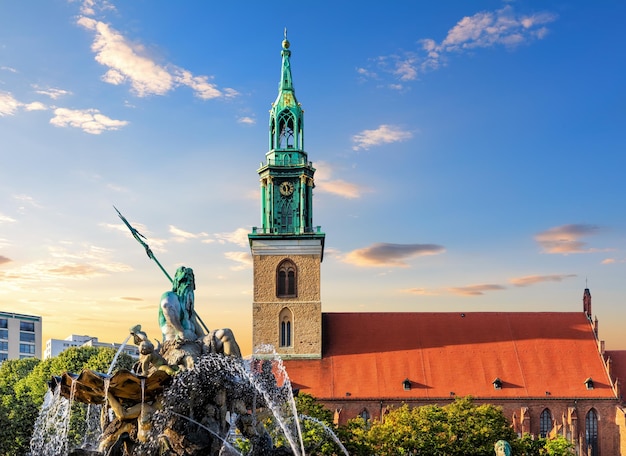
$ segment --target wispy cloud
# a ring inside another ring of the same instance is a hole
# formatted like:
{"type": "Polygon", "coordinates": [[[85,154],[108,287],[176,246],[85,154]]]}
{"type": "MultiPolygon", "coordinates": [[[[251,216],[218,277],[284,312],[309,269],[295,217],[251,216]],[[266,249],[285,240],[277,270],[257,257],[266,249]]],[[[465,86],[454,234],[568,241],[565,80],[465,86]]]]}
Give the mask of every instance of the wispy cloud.
{"type": "Polygon", "coordinates": [[[9,216],[0,213],[0,224],[5,223],[11,223],[16,222],[16,219],[13,218],[9,216]]]}
{"type": "Polygon", "coordinates": [[[19,108],[23,106],[23,104],[14,98],[11,93],[5,92],[0,92],[0,117],[11,116],[16,114],[19,108]]]}
{"type": "Polygon", "coordinates": [[[172,225],[169,225],[169,232],[174,236],[173,241],[176,242],[184,242],[193,239],[205,238],[209,235],[204,232],[197,233],[193,233],[183,230],[172,225]]]}
{"type": "Polygon", "coordinates": [[[352,142],[354,143],[353,150],[368,149],[371,147],[386,144],[405,141],[413,137],[413,131],[405,130],[398,126],[384,124],[373,130],[364,130],[352,137],[352,142]]]}
{"type": "Polygon", "coordinates": [[[81,129],[85,132],[91,134],[98,135],[105,131],[117,130],[122,127],[128,125],[128,121],[112,119],[100,113],[99,109],[85,109],[81,110],[62,108],[58,108],[54,110],[54,117],[50,120],[50,124],[59,127],[72,127],[81,129]]]}
{"type": "Polygon", "coordinates": [[[415,295],[430,296],[436,296],[440,294],[440,293],[435,290],[431,290],[424,288],[407,288],[409,289],[404,289],[400,290],[401,292],[415,295]]]}
{"type": "Polygon", "coordinates": [[[316,169],[315,178],[317,191],[329,193],[349,199],[359,198],[363,193],[371,191],[363,186],[340,179],[333,179],[332,176],[334,171],[332,166],[328,162],[315,162],[316,169]]]}
{"type": "Polygon", "coordinates": [[[495,284],[474,284],[476,285],[471,285],[459,287],[452,287],[448,289],[450,293],[463,296],[476,296],[483,295],[487,292],[492,291],[498,291],[506,289],[506,287],[501,285],[495,284]]]}
{"type": "Polygon", "coordinates": [[[235,266],[231,267],[231,270],[239,270],[248,269],[252,267],[252,258],[250,252],[225,252],[224,255],[226,258],[239,264],[235,266]]]}
{"type": "Polygon", "coordinates": [[[164,65],[159,64],[151,58],[143,45],[131,42],[120,32],[116,30],[106,23],[83,15],[77,20],[78,25],[94,33],[94,40],[91,48],[95,55],[95,61],[108,68],[102,79],[106,82],[114,85],[129,84],[136,95],[142,97],[153,95],[163,95],[179,86],[186,86],[192,89],[197,97],[202,99],[223,98],[231,98],[239,94],[233,89],[229,88],[220,90],[211,80],[210,76],[194,75],[188,70],[170,64],[164,65]]]}
{"type": "Polygon", "coordinates": [[[37,201],[32,196],[24,194],[17,194],[12,196],[12,198],[16,201],[21,204],[20,209],[20,210],[24,209],[24,205],[27,205],[34,208],[42,208],[42,205],[37,201]]]}
{"type": "Polygon", "coordinates": [[[421,73],[438,69],[446,63],[448,56],[467,52],[480,48],[499,46],[510,48],[544,38],[548,33],[547,25],[557,19],[557,15],[549,12],[541,12],[529,15],[516,13],[512,6],[508,5],[495,11],[483,11],[461,19],[448,31],[446,37],[439,42],[431,38],[425,38],[418,40],[420,47],[412,51],[405,51],[372,59],[373,68],[357,68],[360,77],[370,79],[381,79],[381,74],[390,74],[398,82],[388,84],[387,87],[397,89],[402,88],[404,83],[418,79],[421,73]]]}
{"type": "Polygon", "coordinates": [[[581,238],[597,234],[600,229],[598,226],[586,224],[569,224],[555,227],[539,233],[534,238],[542,248],[544,253],[555,254],[588,253],[594,252],[598,250],[587,248],[587,244],[581,240],[581,238]]]}
{"type": "Polygon", "coordinates": [[[0,255],[0,265],[8,263],[12,261],[10,258],[0,255]]]}
{"type": "Polygon", "coordinates": [[[509,282],[514,285],[518,287],[524,287],[540,283],[547,282],[561,282],[569,278],[577,277],[577,274],[553,274],[549,275],[532,275],[515,278],[510,279],[509,282]]]}
{"type": "Polygon", "coordinates": [[[239,228],[232,232],[218,233],[214,235],[218,242],[223,244],[228,243],[232,243],[238,245],[242,247],[246,247],[249,245],[248,236],[249,230],[243,228],[239,228]]]}
{"type": "Polygon", "coordinates": [[[64,242],[48,247],[48,254],[45,259],[27,263],[21,263],[12,268],[0,269],[0,294],[13,291],[30,291],[43,294],[52,289],[57,291],[62,288],[65,280],[84,280],[120,272],[126,272],[132,270],[129,266],[112,260],[113,253],[109,250],[95,246],[74,245],[70,242],[64,242]]]}
{"type": "Polygon", "coordinates": [[[440,254],[446,251],[443,246],[432,244],[403,244],[377,243],[368,247],[355,250],[346,254],[343,258],[344,262],[359,266],[376,267],[409,267],[405,260],[419,256],[440,254]]]}
{"type": "Polygon", "coordinates": [[[67,95],[71,95],[71,92],[66,90],[55,88],[41,88],[35,85],[34,88],[36,89],[35,92],[39,94],[44,95],[54,100],[56,100],[62,97],[67,95]]]}
{"type": "Polygon", "coordinates": [[[254,118],[247,116],[242,116],[237,119],[237,122],[240,123],[250,125],[252,125],[256,124],[256,120],[254,118]]]}
{"type": "MultiPolygon", "coordinates": [[[[508,288],[506,285],[494,283],[481,283],[462,286],[450,286],[446,288],[436,289],[430,289],[417,287],[400,290],[405,293],[420,295],[430,295],[434,296],[448,293],[461,296],[476,296],[483,295],[488,292],[505,290],[508,288]]],[[[509,279],[508,282],[516,287],[524,287],[531,286],[547,282],[561,282],[567,279],[577,277],[577,274],[550,274],[546,275],[531,275],[509,279]]]]}

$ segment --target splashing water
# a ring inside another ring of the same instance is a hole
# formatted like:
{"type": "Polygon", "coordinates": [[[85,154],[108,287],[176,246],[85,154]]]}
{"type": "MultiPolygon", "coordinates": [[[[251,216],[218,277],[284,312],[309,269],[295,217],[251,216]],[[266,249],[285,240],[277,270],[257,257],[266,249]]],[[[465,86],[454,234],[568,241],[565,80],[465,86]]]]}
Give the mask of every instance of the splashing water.
{"type": "Polygon", "coordinates": [[[337,436],[330,427],[323,422],[313,417],[308,416],[300,413],[299,418],[312,422],[318,425],[323,429],[327,436],[331,437],[333,440],[344,454],[346,456],[350,456],[346,448],[341,442],[337,436]]]}
{"type": "Polygon", "coordinates": [[[223,438],[218,434],[206,426],[191,418],[175,412],[171,411],[171,413],[184,419],[194,424],[210,433],[222,442],[223,446],[220,452],[220,455],[224,454],[224,456],[232,454],[236,456],[242,456],[242,454],[233,447],[227,440],[223,438]],[[221,453],[225,448],[228,453],[221,453]]]}
{"type": "MultiPolygon", "coordinates": [[[[150,455],[160,454],[164,439],[174,438],[170,443],[176,443],[177,438],[194,439],[195,445],[205,448],[206,454],[222,456],[241,456],[232,439],[239,438],[250,443],[250,453],[256,456],[272,454],[275,449],[271,436],[278,436],[295,456],[305,456],[305,448],[291,384],[284,365],[271,346],[256,351],[252,359],[248,360],[213,354],[204,355],[195,360],[193,369],[184,370],[172,377],[159,399],[160,406],[155,408],[152,402],[144,404],[147,398],[147,380],[139,378],[141,393],[141,411],[138,424],[146,417],[152,425],[146,432],[147,439],[138,442],[133,454],[150,455]],[[266,427],[270,420],[274,425],[266,427]]],[[[62,397],[60,387],[47,393],[31,442],[31,455],[58,456],[67,454],[77,436],[85,449],[94,449],[102,438],[102,429],[93,418],[105,410],[104,416],[114,419],[108,406],[107,394],[110,383],[119,373],[111,377],[100,374],[103,378],[104,405],[88,405],[76,401],[75,410],[81,407],[89,422],[76,425],[77,418],[82,412],[70,420],[75,383],[73,379],[69,400],[62,397]]],[[[348,452],[330,428],[316,418],[301,416],[305,420],[314,422],[323,428],[325,436],[332,438],[344,455],[348,456],[348,452]]],[[[114,357],[110,372],[116,362],[114,357]]]]}
{"type": "MultiPolygon", "coordinates": [[[[271,394],[277,385],[267,391],[267,385],[259,384],[258,378],[249,378],[250,382],[262,393],[266,401],[272,404],[271,408],[292,449],[296,455],[298,454],[296,450],[296,443],[293,441],[296,436],[300,447],[301,455],[305,456],[304,442],[303,441],[296,405],[290,380],[282,361],[272,345],[261,345],[255,348],[255,355],[259,356],[272,361],[275,367],[275,378],[278,383],[282,383],[282,388],[283,394],[271,394]],[[286,413],[281,412],[281,408],[275,399],[285,400],[291,410],[286,413]],[[296,427],[294,436],[292,431],[287,426],[288,421],[293,421],[296,427]]],[[[248,369],[248,374],[251,370],[252,369],[248,369]]]]}
{"type": "Polygon", "coordinates": [[[131,334],[130,333],[122,343],[120,347],[116,353],[113,359],[107,372],[107,375],[111,375],[112,372],[117,362],[117,360],[120,354],[125,347],[131,336],[131,334]]]}

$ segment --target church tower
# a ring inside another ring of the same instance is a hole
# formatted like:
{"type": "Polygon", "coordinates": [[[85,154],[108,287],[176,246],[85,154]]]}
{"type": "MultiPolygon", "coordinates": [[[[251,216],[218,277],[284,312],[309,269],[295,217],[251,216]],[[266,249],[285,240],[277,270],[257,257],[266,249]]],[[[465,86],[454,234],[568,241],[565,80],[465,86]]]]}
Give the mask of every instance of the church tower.
{"type": "Polygon", "coordinates": [[[269,147],[265,161],[258,170],[260,185],[262,226],[253,228],[249,238],[253,259],[253,349],[261,345],[271,344],[283,359],[306,358],[321,358],[321,303],[320,284],[325,235],[320,228],[313,226],[313,207],[314,169],[304,149],[303,109],[296,99],[291,72],[289,43],[285,30],[285,38],[282,43],[282,64],[278,95],[271,108],[269,119],[269,147]]]}

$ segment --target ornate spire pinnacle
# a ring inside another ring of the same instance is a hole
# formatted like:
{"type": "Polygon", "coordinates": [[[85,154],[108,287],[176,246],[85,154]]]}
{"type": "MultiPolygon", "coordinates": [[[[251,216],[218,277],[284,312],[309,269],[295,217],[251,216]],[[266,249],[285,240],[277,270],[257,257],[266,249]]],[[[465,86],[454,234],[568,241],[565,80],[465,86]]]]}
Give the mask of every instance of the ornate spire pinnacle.
{"type": "Polygon", "coordinates": [[[284,34],[284,39],[282,42],[282,49],[281,53],[282,57],[282,63],[281,80],[279,86],[279,99],[282,92],[287,91],[294,92],[293,86],[290,63],[290,59],[291,51],[289,50],[290,44],[287,38],[287,30],[285,27],[284,34]]]}

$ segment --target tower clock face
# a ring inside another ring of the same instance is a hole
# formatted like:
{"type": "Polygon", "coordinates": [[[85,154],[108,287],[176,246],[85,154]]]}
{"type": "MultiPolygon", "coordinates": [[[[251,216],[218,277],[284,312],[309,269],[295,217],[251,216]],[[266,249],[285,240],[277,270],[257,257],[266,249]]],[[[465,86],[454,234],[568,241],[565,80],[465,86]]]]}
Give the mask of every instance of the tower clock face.
{"type": "Polygon", "coordinates": [[[290,196],[293,192],[294,191],[294,187],[293,183],[288,181],[285,181],[280,184],[279,189],[280,193],[284,196],[290,196]]]}

